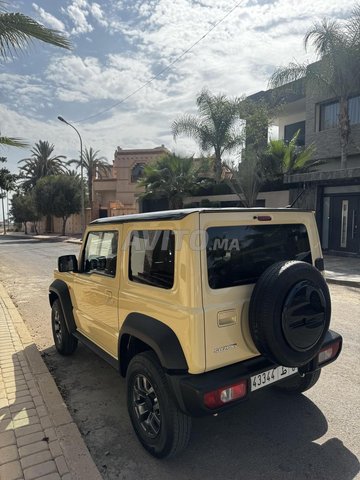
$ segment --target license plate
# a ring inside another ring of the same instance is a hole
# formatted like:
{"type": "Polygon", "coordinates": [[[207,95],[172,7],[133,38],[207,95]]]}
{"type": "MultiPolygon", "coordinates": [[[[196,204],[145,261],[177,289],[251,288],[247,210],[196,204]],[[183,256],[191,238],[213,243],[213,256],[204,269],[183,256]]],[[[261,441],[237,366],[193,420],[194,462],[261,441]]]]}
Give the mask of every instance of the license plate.
{"type": "Polygon", "coordinates": [[[251,377],[251,391],[255,391],[268,385],[283,379],[297,373],[298,369],[296,368],[279,366],[277,367],[258,374],[251,377]]]}

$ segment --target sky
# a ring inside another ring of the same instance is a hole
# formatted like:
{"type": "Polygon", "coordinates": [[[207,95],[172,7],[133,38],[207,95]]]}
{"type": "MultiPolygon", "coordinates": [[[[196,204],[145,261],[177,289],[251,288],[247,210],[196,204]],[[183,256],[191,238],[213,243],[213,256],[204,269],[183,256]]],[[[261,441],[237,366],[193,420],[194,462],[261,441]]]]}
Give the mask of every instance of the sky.
{"type": "MultiPolygon", "coordinates": [[[[344,20],[349,17],[354,3],[348,0],[243,0],[231,14],[167,71],[122,104],[109,108],[137,89],[162,70],[204,35],[237,4],[239,0],[48,0],[9,0],[6,8],[10,11],[18,11],[32,17],[46,26],[63,32],[73,44],[71,52],[36,41],[31,47],[0,64],[0,131],[2,135],[24,138],[32,147],[39,140],[46,140],[55,145],[55,154],[66,155],[68,159],[79,158],[79,139],[71,128],[57,120],[58,114],[73,123],[79,131],[86,146],[91,146],[112,162],[116,148],[153,148],[162,144],[180,154],[189,155],[199,153],[196,144],[187,138],[178,138],[175,143],[171,134],[171,123],[182,113],[196,113],[195,97],[204,88],[233,97],[248,95],[267,88],[269,77],[277,66],[285,65],[294,60],[302,61],[315,59],[313,51],[304,52],[303,37],[311,25],[325,16],[344,20]]],[[[17,171],[18,161],[31,155],[30,149],[2,148],[0,155],[8,158],[8,168],[13,172],[17,171]]]]}

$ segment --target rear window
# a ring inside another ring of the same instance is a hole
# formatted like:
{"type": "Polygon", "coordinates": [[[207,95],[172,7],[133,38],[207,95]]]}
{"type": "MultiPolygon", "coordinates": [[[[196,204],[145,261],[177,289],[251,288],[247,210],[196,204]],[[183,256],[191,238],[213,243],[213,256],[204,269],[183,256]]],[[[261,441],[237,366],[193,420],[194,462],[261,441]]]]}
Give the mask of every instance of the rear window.
{"type": "Polygon", "coordinates": [[[283,225],[266,225],[244,226],[212,227],[207,230],[207,261],[209,286],[213,289],[217,289],[254,283],[267,268],[275,262],[287,260],[299,260],[312,263],[310,247],[307,231],[305,225],[299,224],[283,225]]]}
{"type": "Polygon", "coordinates": [[[153,286],[166,289],[171,289],[174,283],[175,241],[174,233],[169,230],[143,230],[132,232],[130,244],[129,273],[129,279],[134,282],[153,286]]]}

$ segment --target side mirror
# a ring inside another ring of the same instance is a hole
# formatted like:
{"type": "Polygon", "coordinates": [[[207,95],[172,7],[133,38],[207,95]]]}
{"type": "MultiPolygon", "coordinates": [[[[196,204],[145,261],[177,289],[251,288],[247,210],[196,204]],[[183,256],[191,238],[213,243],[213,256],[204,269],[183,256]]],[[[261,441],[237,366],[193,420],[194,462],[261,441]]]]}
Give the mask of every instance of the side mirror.
{"type": "Polygon", "coordinates": [[[78,272],[78,266],[77,257],[74,255],[63,255],[65,256],[60,256],[58,259],[58,268],[59,272],[78,272]]]}

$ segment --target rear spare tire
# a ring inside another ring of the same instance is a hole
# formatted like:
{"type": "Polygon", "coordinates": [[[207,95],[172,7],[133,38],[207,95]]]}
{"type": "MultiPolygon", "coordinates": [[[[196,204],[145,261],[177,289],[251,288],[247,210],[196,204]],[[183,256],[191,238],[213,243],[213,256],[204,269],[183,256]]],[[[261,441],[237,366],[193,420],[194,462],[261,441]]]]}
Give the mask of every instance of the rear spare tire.
{"type": "Polygon", "coordinates": [[[314,358],[319,351],[329,326],[331,313],[331,302],[328,288],[326,282],[320,272],[310,264],[299,261],[282,261],[270,266],[261,276],[256,284],[251,298],[249,310],[249,321],[250,331],[254,342],[259,352],[277,364],[292,367],[302,366],[314,358]]]}

